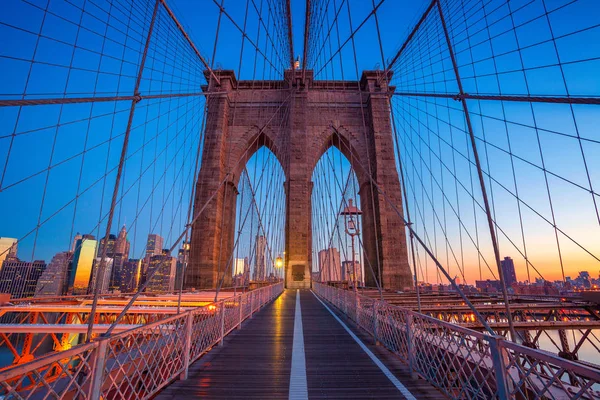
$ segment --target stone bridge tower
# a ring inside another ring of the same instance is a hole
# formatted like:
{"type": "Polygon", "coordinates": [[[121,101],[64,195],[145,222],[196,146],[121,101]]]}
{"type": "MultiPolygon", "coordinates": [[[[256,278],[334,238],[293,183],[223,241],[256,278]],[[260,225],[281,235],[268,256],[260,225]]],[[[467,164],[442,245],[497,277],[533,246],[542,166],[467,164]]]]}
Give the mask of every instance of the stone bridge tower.
{"type": "Polygon", "coordinates": [[[376,286],[368,263],[381,278],[385,289],[402,289],[413,285],[407,257],[405,227],[390,202],[402,213],[401,191],[396,166],[388,97],[394,87],[388,87],[381,71],[364,71],[360,81],[314,81],[312,71],[307,71],[303,79],[301,71],[287,71],[284,81],[237,81],[233,71],[218,71],[219,85],[213,79],[203,90],[211,92],[207,97],[208,107],[202,163],[197,184],[194,213],[202,212],[192,229],[190,262],[185,277],[185,288],[215,288],[226,270],[225,286],[230,282],[231,269],[227,267],[233,250],[238,180],[248,159],[262,146],[268,147],[280,161],[286,175],[285,190],[287,207],[285,276],[287,288],[309,288],[312,268],[311,215],[312,171],[322,155],[332,146],[336,146],[347,157],[356,173],[360,187],[359,193],[363,214],[361,223],[365,252],[365,277],[367,286],[376,286]],[[368,177],[370,173],[385,196],[379,192],[368,177]]]}

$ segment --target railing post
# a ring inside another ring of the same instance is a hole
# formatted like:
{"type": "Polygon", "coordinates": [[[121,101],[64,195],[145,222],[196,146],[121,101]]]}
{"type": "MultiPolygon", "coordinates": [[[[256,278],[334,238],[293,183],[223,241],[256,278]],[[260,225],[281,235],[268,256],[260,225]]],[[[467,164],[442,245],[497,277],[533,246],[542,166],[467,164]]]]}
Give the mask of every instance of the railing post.
{"type": "Polygon", "coordinates": [[[192,333],[193,315],[191,311],[190,311],[186,318],[185,327],[184,339],[185,339],[184,345],[183,356],[183,370],[180,375],[179,380],[185,380],[188,378],[188,374],[190,362],[191,347],[192,333]]]}
{"type": "Polygon", "coordinates": [[[504,351],[501,347],[500,342],[505,339],[500,336],[496,336],[484,335],[484,339],[489,343],[490,350],[496,381],[496,388],[497,398],[501,400],[505,400],[509,399],[509,388],[507,380],[505,356],[504,351]]]}
{"type": "Polygon", "coordinates": [[[254,313],[254,293],[256,292],[252,291],[251,291],[249,295],[250,295],[250,314],[249,318],[252,318],[254,313]]]}
{"type": "Polygon", "coordinates": [[[414,357],[415,353],[412,328],[413,324],[413,315],[410,313],[406,313],[406,327],[407,349],[407,357],[409,368],[410,373],[412,378],[415,379],[418,377],[415,371],[415,362],[414,357]]]}
{"type": "Polygon", "coordinates": [[[101,390],[102,386],[105,363],[107,348],[110,339],[103,339],[98,342],[98,346],[95,350],[94,360],[90,388],[89,399],[94,400],[101,400],[101,390]]]}
{"type": "Polygon", "coordinates": [[[221,315],[221,322],[220,335],[220,339],[219,346],[223,346],[224,342],[225,328],[225,302],[223,299],[220,303],[221,315]]]}
{"type": "Polygon", "coordinates": [[[243,295],[241,295],[240,294],[238,303],[239,311],[239,318],[238,329],[241,329],[241,327],[243,319],[243,295]]]}

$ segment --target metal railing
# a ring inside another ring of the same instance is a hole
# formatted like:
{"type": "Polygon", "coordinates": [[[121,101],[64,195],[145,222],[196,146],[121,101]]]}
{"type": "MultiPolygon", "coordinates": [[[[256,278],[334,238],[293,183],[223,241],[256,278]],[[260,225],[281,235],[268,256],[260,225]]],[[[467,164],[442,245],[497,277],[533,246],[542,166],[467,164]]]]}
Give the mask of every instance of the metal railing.
{"type": "Polygon", "coordinates": [[[96,340],[90,343],[76,346],[71,349],[41,357],[33,361],[0,372],[0,397],[14,399],[47,398],[107,399],[128,398],[143,399],[151,397],[175,379],[186,379],[190,364],[217,344],[222,344],[225,336],[236,328],[240,328],[243,321],[279,295],[283,290],[283,282],[238,295],[143,326],[96,340]]]}
{"type": "Polygon", "coordinates": [[[509,341],[500,336],[493,336],[459,326],[378,300],[345,290],[313,282],[313,289],[317,295],[329,302],[372,336],[376,342],[380,343],[406,363],[412,372],[424,378],[448,397],[454,399],[600,399],[600,370],[561,358],[550,353],[526,347],[509,341]]]}

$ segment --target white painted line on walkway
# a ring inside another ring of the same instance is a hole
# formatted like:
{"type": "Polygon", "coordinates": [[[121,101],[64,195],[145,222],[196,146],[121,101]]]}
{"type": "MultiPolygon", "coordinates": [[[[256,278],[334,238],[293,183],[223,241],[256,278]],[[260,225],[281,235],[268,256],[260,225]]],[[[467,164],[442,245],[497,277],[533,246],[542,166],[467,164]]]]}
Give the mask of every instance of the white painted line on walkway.
{"type": "Polygon", "coordinates": [[[291,369],[289,392],[289,399],[293,400],[308,399],[306,367],[304,342],[302,320],[300,298],[299,290],[297,290],[296,295],[295,312],[293,338],[293,343],[291,369]]]}
{"type": "Polygon", "coordinates": [[[411,400],[417,400],[410,392],[391,372],[367,347],[350,329],[343,321],[341,321],[335,313],[313,292],[313,294],[317,299],[342,326],[362,349],[380,369],[384,374],[391,382],[401,393],[406,399],[411,400]]]}

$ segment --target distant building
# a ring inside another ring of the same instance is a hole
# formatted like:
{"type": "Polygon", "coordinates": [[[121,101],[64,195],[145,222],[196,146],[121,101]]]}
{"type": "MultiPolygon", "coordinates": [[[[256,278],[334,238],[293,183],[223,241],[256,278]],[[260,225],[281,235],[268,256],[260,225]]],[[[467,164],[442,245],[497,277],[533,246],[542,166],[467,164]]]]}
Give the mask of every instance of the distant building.
{"type": "Polygon", "coordinates": [[[266,260],[265,260],[267,241],[265,236],[259,235],[256,239],[256,253],[255,273],[254,280],[261,281],[266,279],[266,260]]]}
{"type": "Polygon", "coordinates": [[[342,268],[340,260],[340,256],[339,252],[337,248],[330,248],[323,250],[319,251],[318,256],[319,267],[320,273],[320,282],[337,281],[342,281],[342,268]]]}
{"type": "Polygon", "coordinates": [[[149,234],[148,237],[146,247],[146,257],[157,255],[161,255],[163,250],[163,245],[164,239],[160,235],[156,234],[149,234]]]}
{"type": "Polygon", "coordinates": [[[110,234],[105,245],[105,237],[101,238],[99,242],[97,251],[97,255],[101,256],[102,255],[105,248],[106,246],[106,255],[107,257],[112,255],[113,253],[114,255],[115,245],[117,238],[114,234],[110,234]]]}
{"type": "Polygon", "coordinates": [[[126,227],[124,224],[119,233],[115,242],[115,246],[114,251],[115,254],[123,254],[125,259],[129,259],[130,244],[127,238],[127,232],[126,227]]]}
{"type": "Polygon", "coordinates": [[[138,287],[140,279],[142,260],[138,259],[130,259],[124,262],[120,272],[120,291],[123,293],[128,293],[136,291],[138,287]]]}
{"type": "Polygon", "coordinates": [[[61,296],[67,292],[69,267],[73,258],[73,253],[70,251],[56,253],[51,261],[43,272],[38,281],[35,292],[35,297],[52,297],[61,296]]]}
{"type": "Polygon", "coordinates": [[[113,263],[113,267],[112,265],[111,275],[109,278],[109,290],[111,291],[116,290],[120,290],[121,284],[122,271],[124,263],[128,260],[127,254],[116,253],[111,256],[113,263]]]}
{"type": "Polygon", "coordinates": [[[505,257],[501,262],[501,267],[503,272],[505,284],[507,288],[510,288],[513,284],[517,282],[514,263],[511,257],[505,257]]]}
{"type": "Polygon", "coordinates": [[[4,237],[0,237],[0,269],[2,268],[2,264],[5,259],[16,259],[17,255],[17,239],[4,237]]]}
{"type": "Polygon", "coordinates": [[[150,260],[146,279],[149,281],[146,287],[146,292],[152,292],[156,293],[165,292],[173,292],[174,288],[177,260],[171,256],[169,250],[164,248],[163,254],[157,255],[153,255],[150,260]]]}
{"type": "Polygon", "coordinates": [[[84,295],[88,293],[89,286],[92,275],[93,264],[96,257],[96,252],[97,242],[93,235],[84,235],[76,241],[72,264],[72,268],[69,280],[69,292],[74,295],[84,295]]]}
{"type": "Polygon", "coordinates": [[[243,258],[238,258],[234,259],[234,270],[233,274],[234,276],[243,275],[245,271],[246,265],[245,259],[243,258]]]}
{"type": "Polygon", "coordinates": [[[129,258],[130,244],[127,238],[126,226],[124,224],[118,235],[110,234],[104,246],[105,238],[102,238],[99,243],[97,254],[100,258],[104,254],[106,257],[111,258],[113,263],[111,271],[111,275],[109,278],[109,290],[120,290],[121,283],[120,281],[122,268],[124,263],[129,258]]]}
{"type": "Polygon", "coordinates": [[[552,295],[560,295],[560,289],[554,285],[550,282],[544,280],[543,284],[531,284],[517,283],[513,284],[513,289],[515,294],[524,295],[539,295],[543,296],[552,295]]]}
{"type": "Polygon", "coordinates": [[[147,240],[145,257],[144,258],[142,265],[140,284],[142,284],[145,282],[150,262],[151,257],[155,255],[162,255],[163,245],[164,239],[160,235],[156,234],[149,234],[147,240]]]}
{"type": "Polygon", "coordinates": [[[248,285],[249,269],[249,263],[248,256],[244,258],[238,258],[234,259],[234,263],[233,267],[234,271],[233,276],[233,280],[232,284],[237,287],[244,286],[248,285]]]}
{"type": "Polygon", "coordinates": [[[354,282],[354,271],[356,271],[356,280],[358,285],[362,285],[364,282],[362,270],[361,265],[359,261],[355,261],[353,266],[351,261],[343,261],[342,264],[342,275],[341,279],[349,282],[354,282]]]}
{"type": "Polygon", "coordinates": [[[105,294],[109,292],[112,273],[114,262],[113,258],[106,257],[103,264],[100,256],[94,260],[93,274],[89,289],[89,293],[93,293],[96,291],[100,294],[105,294]],[[97,290],[96,287],[97,283],[99,286],[97,290]]]}
{"type": "Polygon", "coordinates": [[[498,280],[477,280],[475,281],[476,287],[480,292],[489,293],[497,293],[501,291],[501,286],[502,288],[501,282],[498,280]]]}
{"type": "Polygon", "coordinates": [[[82,235],[78,232],[75,236],[73,240],[73,242],[71,248],[71,252],[75,252],[77,245],[77,241],[81,239],[82,239],[82,235]]]}
{"type": "Polygon", "coordinates": [[[175,289],[177,290],[180,288],[182,288],[185,269],[189,259],[190,245],[190,241],[183,241],[182,245],[178,252],[177,259],[176,271],[175,280],[175,289]]]}
{"type": "Polygon", "coordinates": [[[8,259],[4,261],[2,270],[0,270],[0,293],[6,293],[11,295],[11,298],[26,298],[34,296],[37,284],[39,279],[46,267],[46,262],[39,260],[32,262],[26,262],[14,259],[9,261],[8,259]]]}

